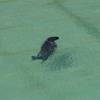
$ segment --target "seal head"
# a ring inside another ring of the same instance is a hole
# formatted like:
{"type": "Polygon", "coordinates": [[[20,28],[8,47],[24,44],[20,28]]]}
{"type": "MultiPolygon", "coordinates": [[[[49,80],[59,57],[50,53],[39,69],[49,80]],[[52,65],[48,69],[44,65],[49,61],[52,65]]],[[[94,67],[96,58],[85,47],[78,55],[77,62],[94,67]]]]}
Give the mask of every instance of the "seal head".
{"type": "Polygon", "coordinates": [[[55,41],[59,39],[60,38],[56,36],[54,37],[48,37],[45,41],[41,47],[40,52],[36,55],[38,56],[32,56],[32,57],[33,60],[38,59],[42,59],[40,60],[45,61],[49,58],[48,57],[52,55],[57,47],[57,45],[55,41]]]}
{"type": "Polygon", "coordinates": [[[47,40],[51,42],[53,42],[59,39],[59,37],[49,37],[47,40]]]}

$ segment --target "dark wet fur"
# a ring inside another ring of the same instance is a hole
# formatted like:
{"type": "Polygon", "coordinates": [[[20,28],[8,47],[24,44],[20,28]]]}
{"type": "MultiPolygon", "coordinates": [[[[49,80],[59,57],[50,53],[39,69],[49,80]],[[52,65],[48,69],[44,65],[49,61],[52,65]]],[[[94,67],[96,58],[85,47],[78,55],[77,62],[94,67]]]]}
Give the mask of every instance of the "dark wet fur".
{"type": "Polygon", "coordinates": [[[43,62],[47,60],[49,56],[51,56],[54,52],[57,47],[57,45],[55,41],[59,39],[59,37],[50,37],[46,39],[46,40],[41,47],[41,49],[39,53],[38,52],[37,56],[32,56],[32,60],[36,60],[39,59],[43,61],[43,62]]]}

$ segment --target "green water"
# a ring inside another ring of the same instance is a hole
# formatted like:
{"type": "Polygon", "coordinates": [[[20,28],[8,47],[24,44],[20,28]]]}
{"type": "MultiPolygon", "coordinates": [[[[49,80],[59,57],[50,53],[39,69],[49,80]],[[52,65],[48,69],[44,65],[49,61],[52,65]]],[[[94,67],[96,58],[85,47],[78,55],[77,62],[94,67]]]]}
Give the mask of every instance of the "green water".
{"type": "Polygon", "coordinates": [[[100,28],[100,1],[98,0],[40,0],[0,0],[0,100],[99,100],[100,96],[100,37],[100,32],[99,34],[100,28]],[[42,43],[48,36],[59,36],[61,39],[57,41],[58,48],[54,55],[49,58],[45,63],[41,64],[41,61],[32,61],[31,58],[32,55],[36,55],[42,43]]]}

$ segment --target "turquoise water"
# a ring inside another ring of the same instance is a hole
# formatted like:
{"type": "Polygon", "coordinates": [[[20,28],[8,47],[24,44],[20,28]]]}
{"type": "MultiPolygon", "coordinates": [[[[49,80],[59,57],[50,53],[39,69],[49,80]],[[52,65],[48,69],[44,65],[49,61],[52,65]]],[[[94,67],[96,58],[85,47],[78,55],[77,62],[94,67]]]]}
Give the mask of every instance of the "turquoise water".
{"type": "Polygon", "coordinates": [[[40,0],[0,0],[0,100],[99,100],[100,96],[100,60],[99,62],[100,56],[100,19],[99,21],[100,13],[100,1],[98,0],[40,0]],[[36,54],[39,50],[42,43],[48,36],[59,36],[60,40],[57,41],[58,44],[58,48],[54,55],[49,58],[45,63],[41,64],[41,61],[32,61],[31,56],[36,54]]]}

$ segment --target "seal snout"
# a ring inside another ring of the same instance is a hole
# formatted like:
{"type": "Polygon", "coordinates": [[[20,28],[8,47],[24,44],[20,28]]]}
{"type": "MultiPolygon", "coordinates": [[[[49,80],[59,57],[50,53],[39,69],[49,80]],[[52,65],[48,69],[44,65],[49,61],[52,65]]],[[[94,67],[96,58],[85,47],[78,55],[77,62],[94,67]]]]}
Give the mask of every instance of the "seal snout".
{"type": "Polygon", "coordinates": [[[50,37],[46,40],[50,41],[54,41],[59,39],[60,38],[56,36],[54,37],[50,37]]]}

